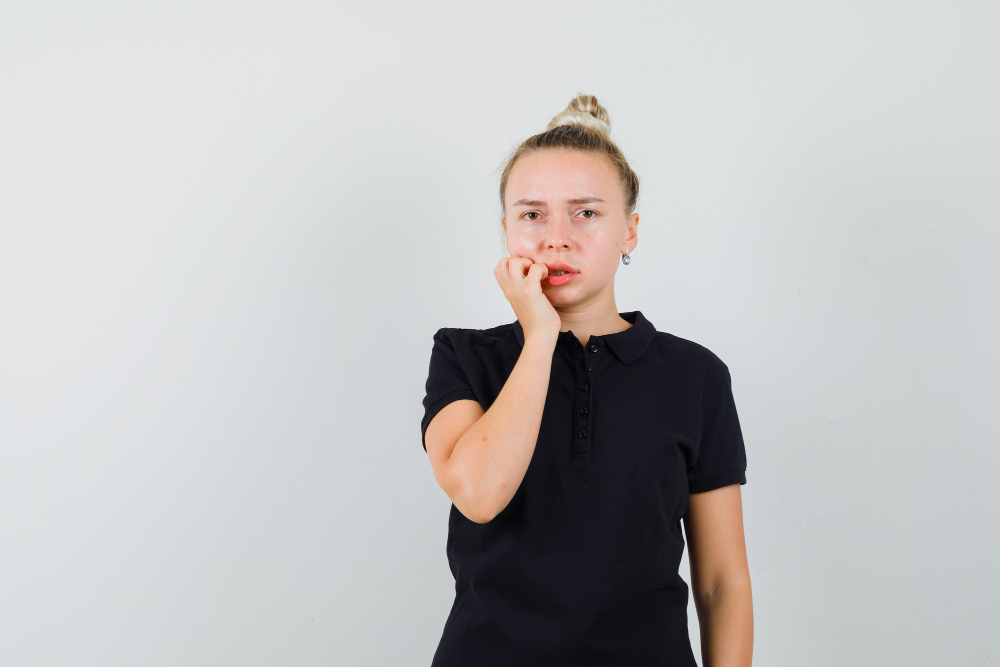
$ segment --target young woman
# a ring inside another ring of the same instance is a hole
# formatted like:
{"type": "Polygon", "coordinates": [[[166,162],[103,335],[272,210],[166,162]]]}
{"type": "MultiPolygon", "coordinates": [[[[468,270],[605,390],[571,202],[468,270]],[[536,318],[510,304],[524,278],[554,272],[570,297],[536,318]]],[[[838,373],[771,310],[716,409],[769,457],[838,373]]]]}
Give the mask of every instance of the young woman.
{"type": "Polygon", "coordinates": [[[639,311],[618,312],[613,288],[619,260],[626,266],[636,246],[638,179],[609,135],[608,114],[593,96],[579,95],[542,132],[526,140],[512,153],[500,182],[502,224],[510,257],[501,258],[493,272],[517,319],[489,329],[441,328],[434,337],[421,426],[424,445],[438,483],[452,500],[447,549],[457,593],[432,663],[434,667],[545,666],[696,666],[687,626],[688,588],[678,571],[687,535],[693,597],[700,621],[702,662],[705,667],[742,667],[751,665],[753,624],[751,590],[742,523],[741,484],[745,484],[746,456],[727,365],[707,347],[656,329],[639,311]]]}

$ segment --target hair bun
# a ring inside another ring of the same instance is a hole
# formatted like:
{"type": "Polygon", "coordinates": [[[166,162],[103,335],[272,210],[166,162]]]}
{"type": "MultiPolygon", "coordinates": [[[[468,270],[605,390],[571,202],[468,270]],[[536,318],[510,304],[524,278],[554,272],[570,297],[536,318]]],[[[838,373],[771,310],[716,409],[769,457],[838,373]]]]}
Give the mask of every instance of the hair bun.
{"type": "Polygon", "coordinates": [[[565,109],[555,116],[547,125],[546,130],[562,125],[571,125],[585,128],[608,138],[610,137],[610,121],[609,116],[605,108],[599,104],[595,96],[578,93],[565,109]]]}

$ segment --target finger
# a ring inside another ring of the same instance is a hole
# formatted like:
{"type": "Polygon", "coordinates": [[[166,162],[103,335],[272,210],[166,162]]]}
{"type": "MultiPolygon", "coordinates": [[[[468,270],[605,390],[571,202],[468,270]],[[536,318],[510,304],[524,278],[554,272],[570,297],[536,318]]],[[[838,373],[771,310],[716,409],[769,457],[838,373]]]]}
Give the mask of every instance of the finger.
{"type": "Polygon", "coordinates": [[[548,270],[547,266],[543,263],[536,263],[529,269],[529,273],[534,279],[540,282],[542,280],[548,275],[548,270]],[[537,269],[533,275],[530,272],[532,269],[536,269],[537,266],[537,269]]]}
{"type": "Polygon", "coordinates": [[[497,265],[496,268],[499,272],[505,275],[510,275],[510,269],[511,265],[510,258],[505,257],[500,260],[497,265]]]}
{"type": "Polygon", "coordinates": [[[524,278],[526,274],[526,268],[531,265],[531,260],[527,258],[511,258],[511,260],[508,264],[508,273],[511,279],[511,280],[524,278]]]}
{"type": "Polygon", "coordinates": [[[504,290],[505,292],[511,283],[511,279],[508,266],[506,262],[500,262],[494,269],[494,275],[497,281],[504,290]]]}

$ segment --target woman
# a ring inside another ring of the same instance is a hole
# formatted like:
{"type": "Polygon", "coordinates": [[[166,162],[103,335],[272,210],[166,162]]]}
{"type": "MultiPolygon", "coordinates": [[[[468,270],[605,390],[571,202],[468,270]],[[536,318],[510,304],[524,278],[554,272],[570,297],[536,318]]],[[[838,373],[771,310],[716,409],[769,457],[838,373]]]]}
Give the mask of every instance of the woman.
{"type": "Polygon", "coordinates": [[[696,665],[687,629],[688,588],[678,571],[684,545],[681,521],[690,546],[691,588],[699,618],[704,667],[748,666],[751,662],[753,624],[751,591],[742,524],[741,485],[745,484],[746,456],[727,366],[710,349],[657,329],[638,311],[618,313],[613,289],[619,258],[626,266],[637,244],[637,178],[609,136],[608,114],[593,96],[579,95],[541,133],[524,141],[511,156],[501,178],[500,193],[508,256],[500,260],[493,272],[517,319],[489,329],[441,328],[434,337],[421,427],[424,445],[438,483],[453,501],[446,552],[456,581],[456,597],[433,660],[433,666],[696,665]]]}

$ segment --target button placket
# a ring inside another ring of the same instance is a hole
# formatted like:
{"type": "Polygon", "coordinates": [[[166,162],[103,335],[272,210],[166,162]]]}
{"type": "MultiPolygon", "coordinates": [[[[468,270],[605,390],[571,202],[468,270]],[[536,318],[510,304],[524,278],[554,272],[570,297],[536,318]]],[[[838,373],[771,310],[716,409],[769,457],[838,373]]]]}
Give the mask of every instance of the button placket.
{"type": "Polygon", "coordinates": [[[575,431],[572,438],[572,448],[574,457],[586,457],[590,454],[592,438],[591,418],[592,414],[592,388],[591,384],[594,361],[590,358],[599,348],[598,344],[590,343],[585,347],[578,342],[573,348],[573,353],[579,363],[575,363],[577,389],[575,393],[575,431]]]}

